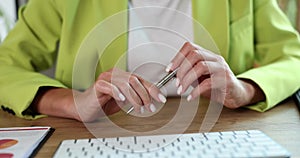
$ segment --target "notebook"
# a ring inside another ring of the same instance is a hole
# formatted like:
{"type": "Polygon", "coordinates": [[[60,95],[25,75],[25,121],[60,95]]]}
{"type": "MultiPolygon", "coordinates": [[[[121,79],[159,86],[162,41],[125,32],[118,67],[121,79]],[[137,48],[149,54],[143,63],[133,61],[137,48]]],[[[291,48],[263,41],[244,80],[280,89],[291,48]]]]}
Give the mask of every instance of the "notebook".
{"type": "Polygon", "coordinates": [[[104,158],[162,158],[199,158],[203,157],[207,158],[212,157],[266,157],[290,157],[290,153],[276,142],[259,130],[247,130],[243,131],[212,132],[204,133],[176,134],[163,135],[141,136],[120,137],[106,138],[80,139],[66,140],[62,141],[55,153],[54,158],[69,157],[84,157],[95,158],[99,157],[104,158]]]}
{"type": "Polygon", "coordinates": [[[53,131],[54,129],[50,127],[15,127],[11,128],[0,128],[0,158],[22,158],[33,157],[41,146],[47,139],[53,131]]]}

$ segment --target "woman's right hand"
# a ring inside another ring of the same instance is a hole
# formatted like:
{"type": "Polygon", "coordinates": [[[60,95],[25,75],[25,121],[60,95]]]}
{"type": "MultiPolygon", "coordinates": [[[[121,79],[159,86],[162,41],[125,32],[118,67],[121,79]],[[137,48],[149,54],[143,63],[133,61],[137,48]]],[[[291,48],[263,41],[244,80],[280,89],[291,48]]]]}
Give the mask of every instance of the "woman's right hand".
{"type": "Polygon", "coordinates": [[[165,103],[166,99],[159,89],[153,84],[145,80],[140,77],[128,72],[115,68],[109,71],[101,73],[97,79],[93,86],[92,86],[84,92],[76,92],[76,101],[77,109],[81,109],[80,110],[81,121],[90,121],[104,114],[109,115],[116,112],[120,110],[120,106],[124,105],[128,103],[134,107],[135,111],[139,113],[143,113],[145,108],[151,112],[155,112],[156,108],[153,102],[152,98],[159,102],[165,103]],[[86,117],[84,119],[81,117],[86,117]]]}
{"type": "Polygon", "coordinates": [[[90,122],[100,117],[118,112],[121,108],[119,107],[128,103],[134,106],[135,111],[143,113],[145,107],[149,112],[154,112],[156,108],[153,102],[152,98],[159,102],[165,103],[166,99],[158,88],[153,84],[145,80],[140,77],[116,68],[100,74],[100,75],[92,86],[83,92],[69,89],[50,87],[42,87],[37,94],[32,104],[33,110],[39,113],[54,116],[76,119],[83,122],[90,122]]]}

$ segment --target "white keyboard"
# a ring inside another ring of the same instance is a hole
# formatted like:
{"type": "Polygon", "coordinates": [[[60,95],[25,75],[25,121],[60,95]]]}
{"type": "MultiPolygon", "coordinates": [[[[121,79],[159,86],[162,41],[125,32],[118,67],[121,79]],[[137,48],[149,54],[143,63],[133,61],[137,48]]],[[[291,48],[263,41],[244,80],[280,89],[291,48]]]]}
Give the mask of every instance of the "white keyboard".
{"type": "Polygon", "coordinates": [[[220,158],[233,157],[290,157],[290,153],[285,149],[269,137],[260,131],[256,130],[249,130],[247,131],[236,131],[220,132],[198,133],[186,134],[164,135],[142,136],[120,137],[110,138],[78,139],[62,141],[54,156],[56,158],[64,158],[68,157],[79,158],[84,157],[95,158],[99,157],[104,158],[177,158],[199,158],[222,157],[220,158]]]}

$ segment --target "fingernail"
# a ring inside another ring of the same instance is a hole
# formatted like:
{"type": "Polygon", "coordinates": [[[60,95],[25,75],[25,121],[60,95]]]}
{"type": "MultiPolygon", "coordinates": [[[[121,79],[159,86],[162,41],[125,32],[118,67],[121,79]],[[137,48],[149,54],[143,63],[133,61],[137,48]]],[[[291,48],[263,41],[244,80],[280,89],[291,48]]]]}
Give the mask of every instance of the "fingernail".
{"type": "Polygon", "coordinates": [[[141,114],[142,114],[146,111],[145,110],[143,105],[140,109],[141,114]]]}
{"type": "Polygon", "coordinates": [[[166,97],[164,95],[160,94],[158,96],[159,100],[163,103],[166,103],[166,97]]]}
{"type": "Polygon", "coordinates": [[[119,92],[119,97],[121,101],[125,101],[126,99],[124,95],[120,93],[119,92]]]}
{"type": "Polygon", "coordinates": [[[180,82],[179,78],[176,78],[176,87],[178,87],[180,83],[180,82]]]}
{"type": "Polygon", "coordinates": [[[169,72],[170,71],[173,64],[174,63],[170,63],[166,68],[166,70],[164,71],[169,72]]]}
{"type": "Polygon", "coordinates": [[[182,88],[183,89],[182,85],[180,85],[177,91],[177,93],[179,96],[182,92],[182,88]]]}
{"type": "Polygon", "coordinates": [[[150,108],[151,112],[155,112],[156,111],[156,107],[152,104],[150,104],[150,108]]]}
{"type": "Polygon", "coordinates": [[[191,101],[192,97],[193,96],[189,95],[188,94],[187,101],[191,101]]]}

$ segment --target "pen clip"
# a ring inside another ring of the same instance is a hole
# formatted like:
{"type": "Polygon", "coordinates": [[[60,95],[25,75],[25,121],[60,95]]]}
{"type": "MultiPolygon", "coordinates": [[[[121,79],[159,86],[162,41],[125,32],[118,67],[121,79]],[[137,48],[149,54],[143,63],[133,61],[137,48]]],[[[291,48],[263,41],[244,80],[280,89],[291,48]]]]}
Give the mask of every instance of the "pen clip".
{"type": "Polygon", "coordinates": [[[175,71],[170,72],[165,76],[158,82],[156,84],[157,87],[160,88],[162,87],[167,83],[174,77],[175,77],[178,70],[178,69],[173,70],[175,71]]]}

